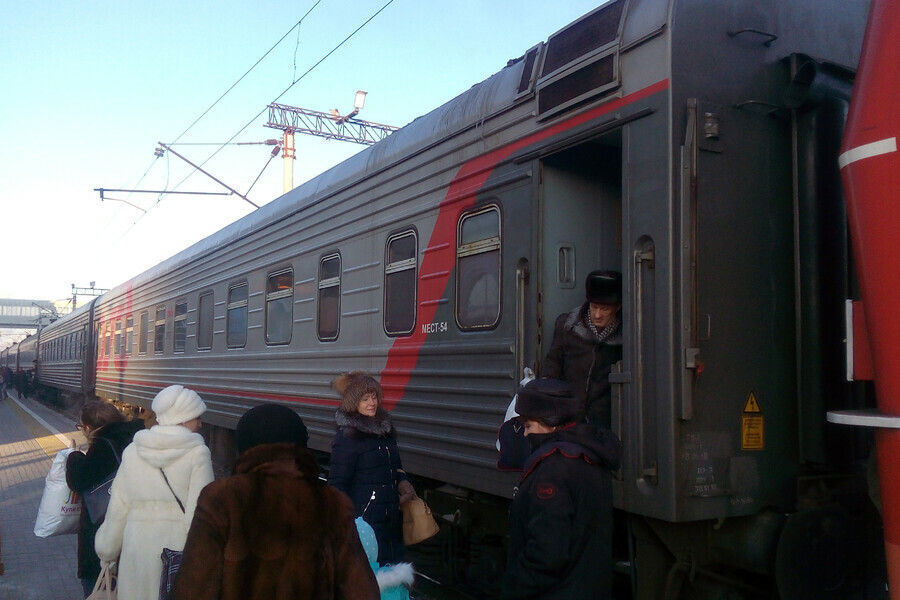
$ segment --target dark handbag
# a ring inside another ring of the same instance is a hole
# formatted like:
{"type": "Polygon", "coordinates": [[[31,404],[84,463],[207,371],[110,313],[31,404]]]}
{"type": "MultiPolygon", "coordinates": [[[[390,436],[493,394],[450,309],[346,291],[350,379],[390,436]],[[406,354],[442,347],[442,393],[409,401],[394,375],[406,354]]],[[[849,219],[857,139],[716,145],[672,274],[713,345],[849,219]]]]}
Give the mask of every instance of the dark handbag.
{"type": "MultiPolygon", "coordinates": [[[[159,596],[159,600],[169,600],[171,596],[177,574],[181,564],[182,556],[183,552],[164,548],[161,553],[162,569],[160,579],[159,596]]],[[[165,482],[169,488],[183,513],[185,512],[183,504],[176,494],[163,470],[160,469],[165,482]]]]}
{"type": "Polygon", "coordinates": [[[161,553],[162,567],[159,592],[159,600],[170,600],[176,576],[180,567],[183,551],[172,550],[168,548],[164,548],[161,553]]]}
{"type": "MultiPolygon", "coordinates": [[[[99,526],[103,521],[109,504],[112,484],[117,472],[117,469],[111,473],[100,483],[91,489],[84,492],[82,495],[84,506],[87,511],[91,523],[99,526]]],[[[104,438],[100,438],[108,443],[119,465],[121,460],[112,443],[104,438]]]]}

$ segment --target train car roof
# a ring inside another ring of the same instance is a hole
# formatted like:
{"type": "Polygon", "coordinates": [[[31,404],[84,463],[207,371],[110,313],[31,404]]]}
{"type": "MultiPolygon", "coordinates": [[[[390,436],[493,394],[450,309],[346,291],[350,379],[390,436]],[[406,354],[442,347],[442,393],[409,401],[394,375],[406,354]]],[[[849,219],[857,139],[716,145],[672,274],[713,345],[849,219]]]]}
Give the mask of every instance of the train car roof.
{"type": "Polygon", "coordinates": [[[93,297],[90,301],[58,319],[47,325],[41,330],[44,332],[52,332],[55,328],[64,326],[70,320],[91,310],[92,306],[98,299],[93,297]]]}
{"type": "Polygon", "coordinates": [[[39,335],[35,334],[32,334],[20,341],[17,345],[20,351],[29,347],[37,344],[39,335]]]}

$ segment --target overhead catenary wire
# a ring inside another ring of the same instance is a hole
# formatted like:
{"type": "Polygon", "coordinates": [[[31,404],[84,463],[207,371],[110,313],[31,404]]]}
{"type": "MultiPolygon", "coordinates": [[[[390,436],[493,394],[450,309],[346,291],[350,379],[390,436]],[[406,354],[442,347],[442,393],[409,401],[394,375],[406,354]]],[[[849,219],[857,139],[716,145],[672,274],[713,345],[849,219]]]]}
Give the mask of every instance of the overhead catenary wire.
{"type": "MultiPolygon", "coordinates": [[[[176,138],[173,144],[177,142],[185,135],[217,105],[273,51],[296,29],[299,41],[300,25],[318,6],[322,0],[317,0],[298,21],[268,50],[242,75],[205,110],[180,134],[176,138]]],[[[120,239],[128,233],[148,211],[153,209],[164,198],[165,194],[160,194],[155,204],[151,205],[147,210],[141,209],[143,212],[122,235],[120,239]]],[[[157,154],[147,169],[135,185],[134,189],[138,188],[156,162],[163,155],[157,154]]],[[[196,167],[190,174],[179,182],[173,189],[177,189],[186,179],[196,173],[196,167]]],[[[168,188],[168,178],[169,172],[167,168],[167,179],[165,188],[168,188]]],[[[211,157],[209,157],[200,166],[204,165],[211,157]]],[[[266,166],[271,162],[270,158],[266,166]]]]}
{"type": "MultiPolygon", "coordinates": [[[[389,0],[376,11],[358,27],[308,69],[299,77],[295,78],[287,87],[272,100],[269,104],[276,102],[301,81],[364,28],[376,17],[395,1],[389,0]]],[[[197,166],[202,167],[220,152],[259,118],[263,114],[268,110],[268,104],[216,150],[197,166]]],[[[135,226],[151,210],[160,203],[165,196],[161,194],[156,203],[149,208],[147,212],[139,216],[123,236],[135,226]]],[[[288,34],[303,21],[322,0],[318,0],[295,26],[285,34],[273,48],[282,42],[288,34]]],[[[196,173],[198,169],[196,168],[179,181],[172,189],[177,190],[185,181],[196,173]]],[[[215,104],[215,103],[193,122],[176,140],[180,138],[202,118],[215,104]]],[[[235,87],[240,80],[229,88],[226,94],[235,87]]],[[[254,67],[263,59],[261,58],[254,67]]],[[[255,185],[256,181],[250,186],[255,185]]],[[[267,163],[271,161],[271,157],[267,163]]]]}
{"type": "Polygon", "coordinates": [[[170,145],[176,143],[218,104],[227,95],[263,61],[271,52],[275,50],[294,29],[298,30],[299,37],[299,28],[305,18],[320,4],[322,0],[317,0],[313,6],[266,52],[237,80],[181,133],[170,145]]]}
{"type": "MultiPolygon", "coordinates": [[[[261,110],[205,160],[199,164],[202,167],[251,125],[261,116],[268,111],[268,104],[275,103],[289,91],[295,85],[307,76],[360,31],[377,16],[389,6],[395,0],[388,0],[385,4],[337,45],[314,64],[298,78],[294,80],[277,96],[272,100],[261,110]]],[[[189,174],[178,183],[175,187],[176,188],[194,174],[195,171],[189,174]]]]}

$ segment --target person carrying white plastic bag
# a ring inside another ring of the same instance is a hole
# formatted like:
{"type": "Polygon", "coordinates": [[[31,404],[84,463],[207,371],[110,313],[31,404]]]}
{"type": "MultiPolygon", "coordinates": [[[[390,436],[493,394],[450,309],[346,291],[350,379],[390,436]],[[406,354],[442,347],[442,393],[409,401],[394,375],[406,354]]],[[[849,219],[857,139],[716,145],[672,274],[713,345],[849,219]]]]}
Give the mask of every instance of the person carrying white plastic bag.
{"type": "MultiPolygon", "coordinates": [[[[510,402],[504,417],[503,424],[518,416],[518,414],[515,410],[515,405],[518,394],[515,394],[510,402]]],[[[523,370],[523,377],[520,381],[520,388],[524,386],[529,382],[535,379],[534,371],[529,367],[525,367],[523,370]]],[[[496,443],[496,447],[498,451],[501,450],[501,445],[499,437],[496,443]]]]}
{"type": "Polygon", "coordinates": [[[45,485],[34,528],[34,534],[39,537],[45,537],[68,534],[74,534],[78,533],[82,504],[80,497],[70,490],[66,482],[66,464],[68,455],[74,450],[67,448],[58,452],[45,479],[45,485]]]}

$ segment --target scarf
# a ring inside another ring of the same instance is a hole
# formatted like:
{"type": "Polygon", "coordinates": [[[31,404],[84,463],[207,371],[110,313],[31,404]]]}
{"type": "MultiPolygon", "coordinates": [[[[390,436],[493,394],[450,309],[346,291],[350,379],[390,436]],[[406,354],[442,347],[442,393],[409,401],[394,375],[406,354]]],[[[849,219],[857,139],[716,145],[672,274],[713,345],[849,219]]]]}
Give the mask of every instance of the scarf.
{"type": "Polygon", "coordinates": [[[609,324],[599,331],[593,323],[590,317],[589,311],[585,317],[585,321],[587,326],[597,338],[598,343],[602,343],[620,328],[620,320],[618,313],[609,324]]]}

